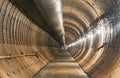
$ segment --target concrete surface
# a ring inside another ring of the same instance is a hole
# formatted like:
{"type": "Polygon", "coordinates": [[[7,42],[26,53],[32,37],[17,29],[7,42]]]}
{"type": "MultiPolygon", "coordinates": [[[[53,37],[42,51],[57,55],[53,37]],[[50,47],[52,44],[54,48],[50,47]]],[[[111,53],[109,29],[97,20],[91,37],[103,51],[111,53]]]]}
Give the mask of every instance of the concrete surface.
{"type": "Polygon", "coordinates": [[[69,53],[65,52],[61,53],[61,55],[59,55],[53,60],[49,63],[38,73],[37,74],[34,78],[89,78],[83,71],[80,67],[78,63],[72,58],[74,57],[71,57],[69,53]]]}

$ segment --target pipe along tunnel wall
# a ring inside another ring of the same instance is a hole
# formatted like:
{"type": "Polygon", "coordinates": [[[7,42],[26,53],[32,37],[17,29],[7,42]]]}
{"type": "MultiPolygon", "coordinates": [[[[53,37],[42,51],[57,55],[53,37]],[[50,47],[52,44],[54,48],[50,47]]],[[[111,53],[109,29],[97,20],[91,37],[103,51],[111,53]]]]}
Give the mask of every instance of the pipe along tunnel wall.
{"type": "MultiPolygon", "coordinates": [[[[119,66],[120,52],[120,0],[93,0],[89,1],[85,0],[61,0],[62,2],[62,6],[64,23],[66,44],[70,46],[67,50],[75,59],[80,65],[83,69],[88,75],[89,77],[94,78],[118,78],[113,76],[113,71],[119,66]]],[[[0,0],[0,77],[3,78],[30,78],[32,77],[47,64],[51,60],[59,53],[62,51],[60,46],[51,36],[55,34],[51,31],[51,28],[47,27],[45,20],[33,1],[25,0],[0,0]]]]}

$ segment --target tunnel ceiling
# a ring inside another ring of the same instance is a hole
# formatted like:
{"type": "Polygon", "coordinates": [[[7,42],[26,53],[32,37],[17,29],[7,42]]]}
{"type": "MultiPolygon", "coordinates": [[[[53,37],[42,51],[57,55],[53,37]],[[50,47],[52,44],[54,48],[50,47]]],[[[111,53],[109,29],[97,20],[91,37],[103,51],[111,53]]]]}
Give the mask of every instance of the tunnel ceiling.
{"type": "MultiPolygon", "coordinates": [[[[65,0],[60,0],[62,5],[61,6],[61,12],[62,18],[58,16],[57,23],[53,21],[51,21],[52,17],[52,13],[49,9],[45,11],[45,14],[40,8],[41,3],[37,3],[37,1],[33,0],[0,0],[0,56],[0,76],[4,78],[16,78],[16,77],[21,75],[25,78],[29,78],[33,76],[41,69],[52,59],[58,54],[66,51],[70,53],[80,65],[87,74],[92,78],[108,78],[113,71],[118,66],[120,54],[120,19],[120,0],[65,0]],[[57,25],[62,27],[63,25],[63,31],[62,35],[64,35],[66,45],[64,46],[60,46],[64,44],[62,38],[63,40],[63,36],[58,35],[59,30],[57,31],[52,27],[57,27],[57,25]],[[46,15],[48,13],[49,16],[49,12],[51,12],[51,15],[49,20],[46,15]],[[61,21],[60,19],[62,19],[62,20],[62,24],[58,23],[61,21]],[[11,68],[8,67],[11,66],[11,68]]],[[[57,0],[53,0],[51,1],[56,1],[57,3],[57,0]]],[[[54,18],[56,17],[53,14],[54,18]]],[[[38,0],[38,2],[40,1],[42,0],[38,0]]],[[[43,9],[45,9],[44,6],[43,9]]]]}
{"type": "MultiPolygon", "coordinates": [[[[78,30],[82,32],[87,31],[87,30],[90,24],[101,15],[108,11],[112,5],[112,1],[105,0],[107,1],[97,0],[99,1],[91,0],[92,1],[83,0],[79,1],[81,0],[76,1],[70,0],[60,0],[62,1],[63,13],[63,19],[64,25],[65,27],[66,23],[70,23],[66,21],[68,20],[66,19],[70,19],[67,21],[71,21],[70,20],[74,22],[78,25],[80,26],[77,28],[81,30],[78,30]]],[[[18,7],[19,10],[23,10],[21,11],[32,21],[40,27],[47,32],[56,40],[61,44],[62,44],[60,39],[59,38],[59,37],[53,29],[54,28],[56,28],[52,26],[51,28],[50,26],[46,19],[45,15],[44,15],[45,13],[41,7],[40,9],[38,5],[40,5],[43,3],[39,4],[36,4],[41,2],[39,0],[37,1],[29,1],[29,2],[26,0],[27,1],[22,0],[18,1],[14,0],[11,0],[11,1],[14,5],[18,7]],[[38,17],[35,17],[36,16],[38,17]]],[[[59,17],[58,21],[60,19],[59,17]]],[[[39,6],[42,7],[44,6],[39,6]]],[[[52,17],[47,17],[50,18],[52,17]]]]}

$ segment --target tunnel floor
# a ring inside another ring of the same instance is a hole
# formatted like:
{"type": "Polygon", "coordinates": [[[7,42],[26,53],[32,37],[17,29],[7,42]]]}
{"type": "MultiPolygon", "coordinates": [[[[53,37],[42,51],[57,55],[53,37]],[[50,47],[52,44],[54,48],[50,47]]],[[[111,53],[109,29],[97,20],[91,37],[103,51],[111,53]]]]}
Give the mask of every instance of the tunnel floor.
{"type": "Polygon", "coordinates": [[[80,66],[79,65],[69,53],[65,52],[61,53],[58,55],[52,60],[41,70],[32,78],[89,78],[85,72],[84,74],[84,72],[80,66]]]}

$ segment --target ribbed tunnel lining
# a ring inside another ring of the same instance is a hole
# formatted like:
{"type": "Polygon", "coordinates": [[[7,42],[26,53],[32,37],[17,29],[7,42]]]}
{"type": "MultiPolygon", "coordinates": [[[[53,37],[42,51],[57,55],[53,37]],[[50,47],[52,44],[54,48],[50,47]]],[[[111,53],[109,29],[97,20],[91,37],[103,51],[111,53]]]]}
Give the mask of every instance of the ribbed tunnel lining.
{"type": "MultiPolygon", "coordinates": [[[[63,12],[64,26],[66,34],[66,43],[69,44],[72,42],[79,41],[78,45],[73,46],[69,48],[68,49],[67,51],[71,54],[84,70],[91,78],[108,78],[114,70],[115,70],[119,63],[119,58],[120,50],[119,52],[120,34],[120,27],[119,23],[120,19],[119,15],[120,7],[119,5],[120,1],[118,0],[97,0],[96,2],[93,0],[89,1],[89,2],[85,0],[62,0],[62,8],[63,12]]],[[[45,20],[33,1],[25,0],[1,0],[0,3],[0,59],[0,72],[0,76],[3,78],[22,78],[30,78],[41,69],[51,60],[57,55],[61,52],[63,52],[59,43],[54,40],[50,35],[50,34],[54,35],[54,33],[47,25],[45,20]]]]}

